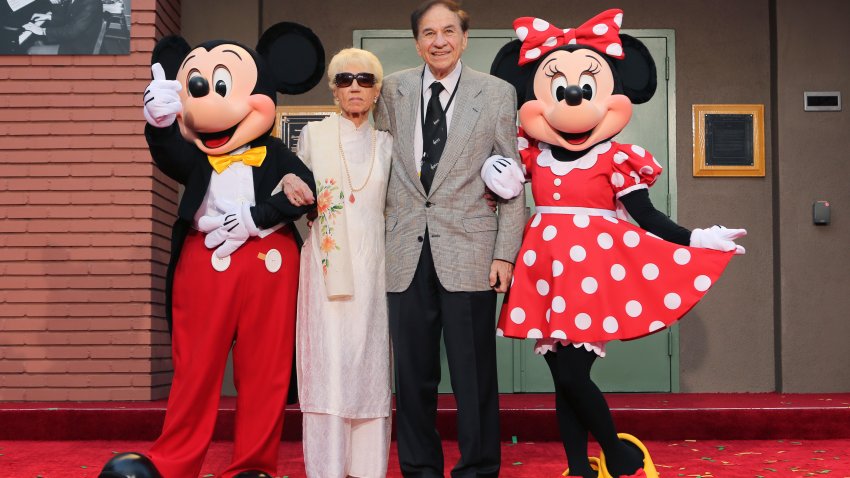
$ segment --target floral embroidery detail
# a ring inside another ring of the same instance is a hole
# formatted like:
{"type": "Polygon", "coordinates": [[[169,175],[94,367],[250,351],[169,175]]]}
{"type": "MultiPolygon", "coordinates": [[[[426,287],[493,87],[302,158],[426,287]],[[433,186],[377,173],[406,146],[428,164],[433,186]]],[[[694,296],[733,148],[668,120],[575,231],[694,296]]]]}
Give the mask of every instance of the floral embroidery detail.
{"type": "Polygon", "coordinates": [[[340,249],[334,237],[334,230],[336,219],[343,209],[344,196],[342,191],[333,178],[325,178],[324,181],[317,181],[317,206],[318,220],[321,238],[320,243],[320,250],[322,254],[322,264],[323,274],[327,275],[330,264],[329,253],[340,249]]]}

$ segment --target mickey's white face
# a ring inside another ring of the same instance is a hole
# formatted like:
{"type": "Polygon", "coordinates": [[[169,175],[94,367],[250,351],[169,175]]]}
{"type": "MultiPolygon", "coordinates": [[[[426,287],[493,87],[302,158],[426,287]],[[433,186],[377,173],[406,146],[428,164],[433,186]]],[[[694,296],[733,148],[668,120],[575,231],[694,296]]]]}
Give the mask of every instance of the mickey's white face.
{"type": "Polygon", "coordinates": [[[540,141],[559,146],[572,151],[584,151],[598,143],[619,133],[626,125],[631,117],[632,105],[628,97],[621,94],[614,94],[614,75],[608,63],[597,52],[587,49],[573,51],[557,50],[549,54],[539,65],[533,79],[534,99],[524,103],[519,112],[520,121],[526,134],[540,141]]]}
{"type": "Polygon", "coordinates": [[[178,120],[182,135],[207,154],[212,155],[226,154],[263,135],[274,124],[275,104],[271,98],[263,94],[252,94],[258,79],[257,65],[249,52],[240,46],[232,44],[222,44],[208,51],[199,47],[189,53],[178,71],[177,80],[184,86],[180,92],[183,111],[178,120]]]}

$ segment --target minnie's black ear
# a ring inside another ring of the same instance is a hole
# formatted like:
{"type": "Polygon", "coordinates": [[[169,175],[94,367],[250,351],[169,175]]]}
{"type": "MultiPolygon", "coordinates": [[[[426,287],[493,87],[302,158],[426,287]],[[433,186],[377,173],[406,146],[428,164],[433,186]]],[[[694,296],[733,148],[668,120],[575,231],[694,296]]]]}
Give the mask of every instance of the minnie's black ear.
{"type": "Polygon", "coordinates": [[[527,90],[527,84],[530,77],[533,72],[533,68],[519,66],[518,62],[521,44],[520,40],[513,40],[502,47],[499,51],[494,59],[490,69],[490,74],[508,82],[513,85],[517,93],[517,109],[526,101],[525,94],[527,90]]]}
{"type": "Polygon", "coordinates": [[[655,93],[657,83],[656,68],[653,58],[645,46],[640,40],[625,34],[620,35],[625,56],[624,60],[614,60],[613,62],[618,72],[622,83],[624,94],[629,97],[633,104],[640,104],[649,101],[655,93]]]}
{"type": "Polygon", "coordinates": [[[275,79],[276,88],[278,92],[291,95],[307,92],[320,82],[324,73],[325,59],[324,49],[321,42],[311,29],[296,23],[282,22],[274,25],[264,32],[257,45],[256,51],[267,63],[275,79]]]}
{"type": "Polygon", "coordinates": [[[151,64],[160,63],[163,67],[167,79],[174,80],[181,64],[191,50],[191,48],[184,38],[176,35],[171,35],[162,38],[155,46],[151,58],[151,64]]]}

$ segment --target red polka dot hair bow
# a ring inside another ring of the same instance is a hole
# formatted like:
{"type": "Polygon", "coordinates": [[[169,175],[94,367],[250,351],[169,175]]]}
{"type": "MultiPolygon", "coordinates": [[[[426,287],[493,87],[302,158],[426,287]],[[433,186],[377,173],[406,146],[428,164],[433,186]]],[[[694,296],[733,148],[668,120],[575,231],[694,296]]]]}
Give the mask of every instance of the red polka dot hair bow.
{"type": "Polygon", "coordinates": [[[618,9],[611,9],[597,15],[576,29],[560,29],[539,18],[533,17],[522,17],[515,20],[513,25],[518,37],[522,43],[519,59],[520,66],[533,61],[560,46],[566,45],[579,44],[592,47],[614,58],[623,59],[624,55],[619,35],[619,30],[622,23],[623,11],[618,9]]]}

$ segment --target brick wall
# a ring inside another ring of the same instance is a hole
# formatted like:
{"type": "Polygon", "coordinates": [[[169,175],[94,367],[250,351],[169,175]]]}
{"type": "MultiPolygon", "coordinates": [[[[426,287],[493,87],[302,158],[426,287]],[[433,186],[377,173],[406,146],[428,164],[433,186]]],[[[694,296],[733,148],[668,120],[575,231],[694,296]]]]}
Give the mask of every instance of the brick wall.
{"type": "Polygon", "coordinates": [[[0,297],[0,401],[147,400],[166,397],[171,378],[170,342],[164,318],[164,280],[170,245],[170,226],[176,211],[177,187],[153,166],[143,135],[142,93],[150,79],[149,57],[157,38],[180,30],[180,0],[132,0],[130,55],[111,56],[0,56],[0,297]]]}

